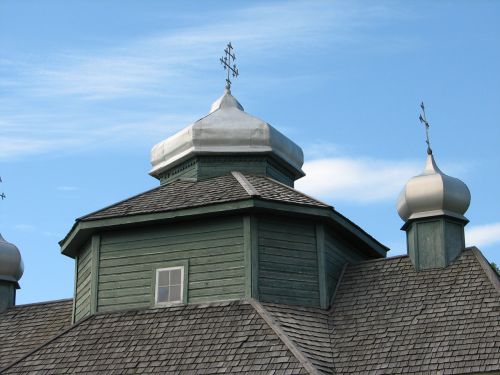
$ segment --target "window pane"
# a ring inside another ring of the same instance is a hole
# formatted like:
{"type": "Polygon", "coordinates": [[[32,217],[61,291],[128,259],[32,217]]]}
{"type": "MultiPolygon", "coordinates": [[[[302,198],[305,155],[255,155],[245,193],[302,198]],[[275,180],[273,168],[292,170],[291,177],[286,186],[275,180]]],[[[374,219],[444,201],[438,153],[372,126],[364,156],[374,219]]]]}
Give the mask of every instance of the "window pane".
{"type": "Polygon", "coordinates": [[[159,271],[158,276],[158,285],[162,286],[166,286],[169,285],[169,275],[170,271],[159,271]]]}
{"type": "Polygon", "coordinates": [[[175,269],[170,271],[170,285],[180,285],[181,283],[181,270],[179,269],[175,269]]]}
{"type": "Polygon", "coordinates": [[[169,301],[169,288],[167,287],[158,287],[157,302],[161,302],[160,303],[169,301]]]}
{"type": "Polygon", "coordinates": [[[169,301],[172,302],[181,302],[181,286],[179,285],[175,286],[171,286],[170,289],[170,297],[169,301]]]}

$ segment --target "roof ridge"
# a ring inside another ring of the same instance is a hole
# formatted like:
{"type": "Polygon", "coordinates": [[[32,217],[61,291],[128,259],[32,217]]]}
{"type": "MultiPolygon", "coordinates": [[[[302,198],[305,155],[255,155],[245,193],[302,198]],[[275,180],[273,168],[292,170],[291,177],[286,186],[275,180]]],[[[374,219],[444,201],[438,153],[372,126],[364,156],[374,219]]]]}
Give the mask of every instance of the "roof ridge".
{"type": "Polygon", "coordinates": [[[363,260],[354,264],[362,264],[374,262],[385,261],[392,260],[396,260],[402,258],[406,258],[409,256],[406,254],[403,254],[399,255],[394,255],[396,256],[378,258],[370,259],[363,260]]]}
{"type": "Polygon", "coordinates": [[[73,300],[73,298],[66,298],[64,299],[52,300],[48,301],[34,302],[35,303],[20,304],[13,306],[14,309],[20,307],[25,307],[43,305],[57,303],[59,303],[73,300]]]}
{"type": "Polygon", "coordinates": [[[331,208],[334,209],[334,206],[311,196],[299,190],[285,184],[271,177],[267,176],[254,176],[257,177],[262,177],[280,185],[290,190],[300,194],[314,201],[331,208]]]}
{"type": "Polygon", "coordinates": [[[322,375],[319,371],[288,336],[281,327],[280,325],[265,308],[260,302],[252,298],[248,299],[248,300],[255,310],[274,332],[309,374],[314,375],[322,375]]]}
{"type": "Polygon", "coordinates": [[[251,197],[258,197],[261,195],[258,191],[251,183],[241,172],[235,171],[231,171],[232,175],[251,197]]]}
{"type": "Polygon", "coordinates": [[[45,342],[41,344],[24,355],[20,357],[4,367],[0,369],[0,374],[27,358],[41,349],[59,338],[74,328],[87,321],[94,317],[94,315],[89,315],[69,327],[53,337],[49,339],[45,342]]]}
{"type": "Polygon", "coordinates": [[[497,292],[500,293],[500,280],[497,274],[493,269],[482,253],[477,247],[473,246],[465,249],[470,250],[474,255],[485,275],[491,283],[497,292]]]}

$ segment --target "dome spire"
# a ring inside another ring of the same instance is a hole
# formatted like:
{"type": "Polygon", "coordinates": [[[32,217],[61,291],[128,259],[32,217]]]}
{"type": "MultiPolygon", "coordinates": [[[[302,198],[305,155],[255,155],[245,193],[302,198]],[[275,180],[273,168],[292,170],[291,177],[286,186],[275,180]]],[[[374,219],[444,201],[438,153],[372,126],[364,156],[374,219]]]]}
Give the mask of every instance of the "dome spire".
{"type": "Polygon", "coordinates": [[[405,223],[402,229],[407,232],[407,241],[408,255],[417,270],[446,267],[459,255],[465,246],[464,235],[464,227],[468,221],[464,215],[469,206],[471,197],[469,190],[465,183],[458,179],[447,175],[441,171],[437,165],[430,145],[428,133],[429,125],[425,115],[425,109],[423,101],[421,105],[422,112],[419,117],[420,122],[424,125],[426,130],[427,156],[425,168],[420,175],[412,177],[406,184],[399,196],[397,204],[397,212],[405,223]]]}
{"type": "Polygon", "coordinates": [[[238,77],[239,72],[234,62],[236,58],[235,53],[231,51],[234,49],[230,41],[224,50],[225,56],[220,58],[220,61],[223,66],[224,70],[227,70],[227,74],[225,90],[225,94],[230,94],[231,85],[230,74],[234,78],[238,77]],[[233,62],[233,65],[230,64],[233,62]]]}
{"type": "Polygon", "coordinates": [[[432,150],[430,146],[429,135],[429,128],[430,126],[426,118],[426,116],[424,102],[422,101],[420,106],[422,111],[422,112],[419,117],[420,122],[425,126],[426,133],[427,153],[428,155],[432,155],[432,150]]]}
{"type": "MultiPolygon", "coordinates": [[[[18,282],[22,276],[24,269],[24,267],[20,252],[15,245],[6,241],[0,233],[0,313],[5,310],[15,305],[16,289],[20,289],[18,282]]],[[[0,195],[2,200],[6,197],[3,191],[0,195]]],[[[0,182],[2,182],[1,177],[0,182]]]]}

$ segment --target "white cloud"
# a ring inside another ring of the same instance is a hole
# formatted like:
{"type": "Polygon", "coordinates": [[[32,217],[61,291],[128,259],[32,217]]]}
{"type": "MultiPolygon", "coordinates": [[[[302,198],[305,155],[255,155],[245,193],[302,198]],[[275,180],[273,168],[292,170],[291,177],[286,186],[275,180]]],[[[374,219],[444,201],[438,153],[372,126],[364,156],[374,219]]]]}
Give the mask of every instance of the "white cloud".
{"type": "Polygon", "coordinates": [[[496,223],[482,225],[478,225],[466,228],[466,242],[468,246],[475,246],[479,247],[484,246],[488,246],[493,244],[500,243],[500,222],[496,223]]]}
{"type": "Polygon", "coordinates": [[[305,177],[297,181],[296,185],[298,189],[314,196],[319,196],[326,200],[334,202],[340,200],[362,203],[390,200],[396,200],[398,194],[409,178],[419,173],[422,168],[421,162],[413,161],[398,161],[361,158],[344,158],[340,157],[314,160],[304,164],[305,177]]]}

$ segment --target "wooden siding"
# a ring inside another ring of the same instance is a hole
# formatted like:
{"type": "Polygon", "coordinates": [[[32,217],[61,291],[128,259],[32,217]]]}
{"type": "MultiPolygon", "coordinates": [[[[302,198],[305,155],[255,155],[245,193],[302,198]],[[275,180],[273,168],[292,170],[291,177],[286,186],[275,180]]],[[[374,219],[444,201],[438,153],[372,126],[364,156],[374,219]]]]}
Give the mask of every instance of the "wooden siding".
{"type": "Polygon", "coordinates": [[[293,220],[285,217],[259,217],[258,222],[258,298],[263,301],[311,306],[319,306],[318,264],[316,242],[315,225],[306,221],[293,220]]]}
{"type": "Polygon", "coordinates": [[[103,233],[101,240],[98,295],[98,311],[106,311],[130,308],[148,307],[154,305],[154,269],[187,262],[188,266],[188,303],[241,298],[245,295],[245,275],[243,241],[243,221],[241,217],[229,217],[216,219],[194,221],[121,231],[103,233]]]}
{"type": "Polygon", "coordinates": [[[164,172],[160,175],[160,183],[163,184],[181,178],[197,178],[198,165],[196,159],[193,158],[186,161],[173,168],[168,170],[164,172]]]}
{"type": "Polygon", "coordinates": [[[278,163],[266,156],[200,156],[192,158],[164,172],[159,176],[161,184],[170,182],[180,178],[194,178],[201,180],[228,174],[233,171],[250,174],[268,176],[276,180],[293,187],[295,176],[278,163]]]}
{"type": "Polygon", "coordinates": [[[330,301],[345,264],[354,264],[364,259],[368,259],[369,257],[356,248],[356,246],[342,238],[331,229],[325,226],[325,232],[324,236],[325,244],[325,258],[327,295],[329,301],[330,301]]]}
{"type": "Polygon", "coordinates": [[[294,187],[294,182],[295,178],[291,177],[290,173],[285,171],[284,169],[277,166],[276,164],[269,162],[266,167],[266,174],[267,176],[287,185],[291,187],[294,187]]]}
{"type": "Polygon", "coordinates": [[[77,262],[76,271],[76,284],[74,310],[74,322],[78,321],[91,313],[91,282],[92,278],[91,243],[90,240],[81,250],[76,261],[77,262]]]}

